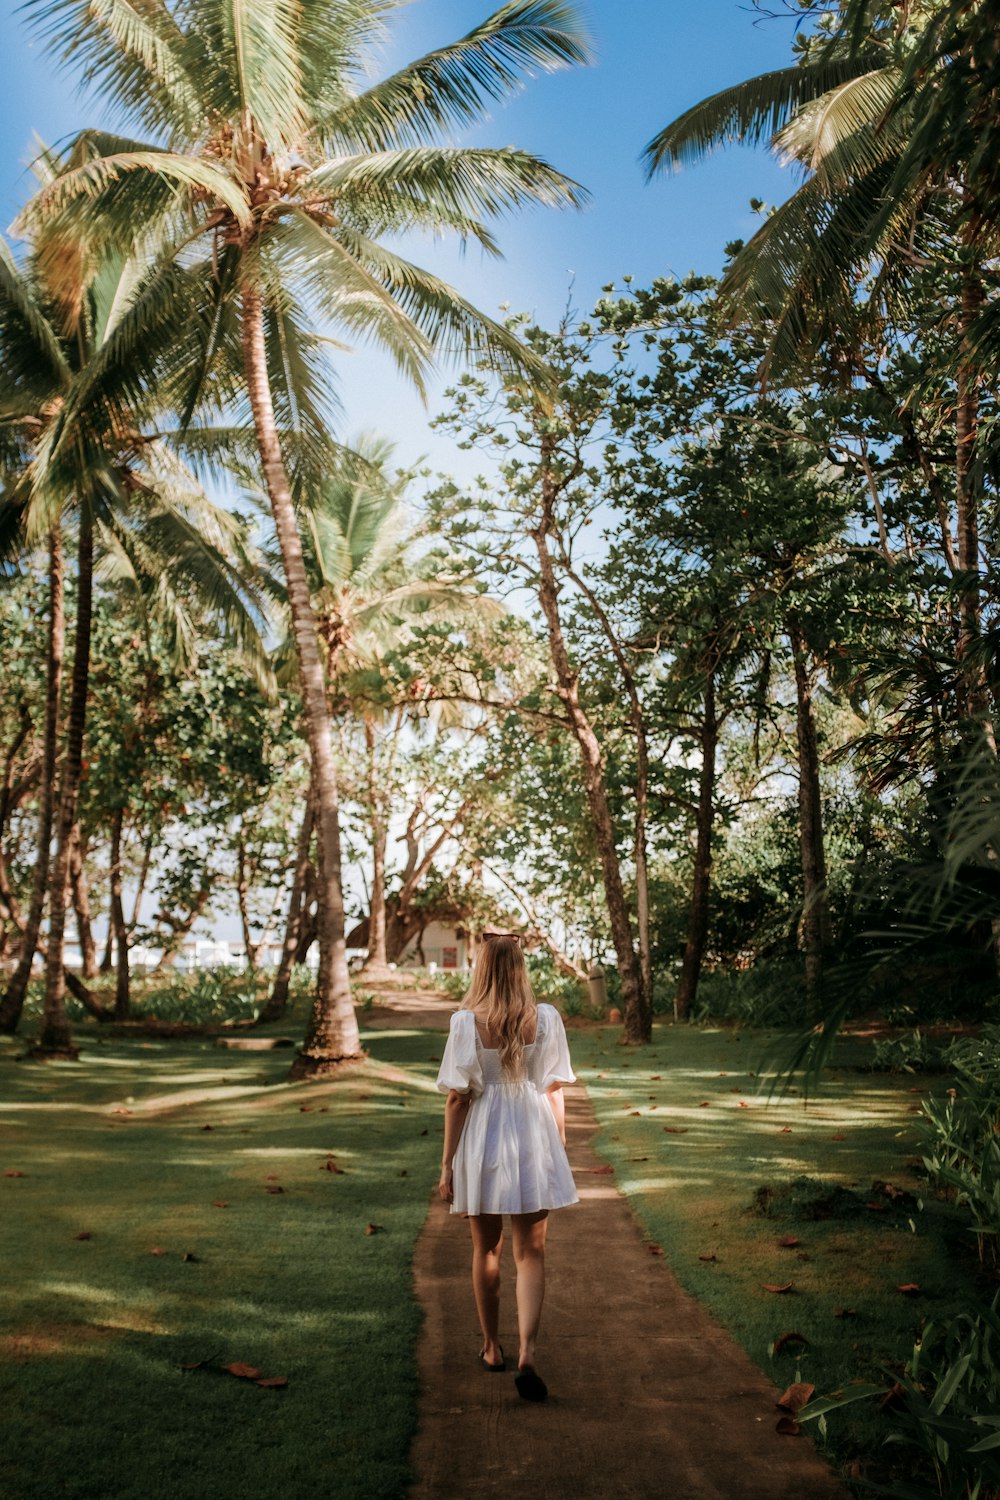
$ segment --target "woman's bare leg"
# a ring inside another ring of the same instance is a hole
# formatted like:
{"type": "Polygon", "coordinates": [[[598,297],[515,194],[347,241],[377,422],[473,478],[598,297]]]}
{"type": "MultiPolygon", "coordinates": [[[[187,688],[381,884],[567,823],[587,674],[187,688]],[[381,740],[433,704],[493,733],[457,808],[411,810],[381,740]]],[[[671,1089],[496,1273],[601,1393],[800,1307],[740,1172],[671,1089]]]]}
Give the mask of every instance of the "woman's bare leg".
{"type": "Polygon", "coordinates": [[[483,1335],[483,1356],[488,1363],[497,1364],[502,1357],[498,1340],[499,1302],[500,1292],[500,1263],[503,1221],[501,1215],[481,1214],[468,1216],[473,1245],[472,1280],[477,1310],[483,1335]]]}
{"type": "Polygon", "coordinates": [[[544,1295],[544,1255],[547,1226],[547,1209],[531,1214],[512,1215],[513,1250],[516,1267],[516,1293],[519,1333],[519,1368],[534,1367],[535,1351],[544,1295]]]}

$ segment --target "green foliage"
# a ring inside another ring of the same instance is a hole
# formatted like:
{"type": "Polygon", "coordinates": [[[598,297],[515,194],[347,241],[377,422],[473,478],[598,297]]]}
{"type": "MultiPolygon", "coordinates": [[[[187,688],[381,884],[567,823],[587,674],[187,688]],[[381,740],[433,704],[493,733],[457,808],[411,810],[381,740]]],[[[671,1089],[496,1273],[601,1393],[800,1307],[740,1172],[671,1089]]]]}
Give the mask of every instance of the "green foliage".
{"type": "Polygon", "coordinates": [[[918,1027],[903,1036],[878,1038],[873,1047],[872,1066],[875,1071],[904,1072],[939,1071],[943,1064],[942,1050],[938,1044],[918,1027]]]}
{"type": "Polygon", "coordinates": [[[956,1038],[944,1053],[945,1064],[955,1071],[955,1086],[942,1096],[934,1095],[924,1100],[923,1113],[930,1125],[924,1163],[930,1178],[960,1206],[968,1211],[980,1261],[991,1268],[1000,1265],[1000,1025],[985,1026],[978,1038],[956,1038]]]}
{"type": "Polygon", "coordinates": [[[754,1027],[793,1025],[800,1021],[805,1003],[801,962],[797,958],[763,958],[747,968],[716,968],[705,973],[700,982],[697,1001],[691,1015],[692,1021],[732,1020],[754,1027]]]}

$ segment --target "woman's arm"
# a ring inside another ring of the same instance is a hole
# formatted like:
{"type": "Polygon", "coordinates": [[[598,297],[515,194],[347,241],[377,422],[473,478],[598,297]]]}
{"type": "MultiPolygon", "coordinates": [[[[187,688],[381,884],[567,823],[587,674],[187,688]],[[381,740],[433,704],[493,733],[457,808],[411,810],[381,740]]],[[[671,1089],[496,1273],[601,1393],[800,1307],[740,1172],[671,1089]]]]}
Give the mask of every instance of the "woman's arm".
{"type": "Polygon", "coordinates": [[[457,1149],[471,1101],[471,1093],[462,1093],[453,1089],[448,1092],[445,1108],[445,1119],[444,1138],[441,1173],[439,1181],[439,1194],[442,1199],[449,1202],[453,1200],[452,1165],[455,1153],[457,1149]]]}
{"type": "Polygon", "coordinates": [[[565,1101],[562,1084],[558,1083],[550,1086],[547,1092],[547,1097],[554,1116],[562,1143],[566,1144],[565,1113],[565,1101]]]}

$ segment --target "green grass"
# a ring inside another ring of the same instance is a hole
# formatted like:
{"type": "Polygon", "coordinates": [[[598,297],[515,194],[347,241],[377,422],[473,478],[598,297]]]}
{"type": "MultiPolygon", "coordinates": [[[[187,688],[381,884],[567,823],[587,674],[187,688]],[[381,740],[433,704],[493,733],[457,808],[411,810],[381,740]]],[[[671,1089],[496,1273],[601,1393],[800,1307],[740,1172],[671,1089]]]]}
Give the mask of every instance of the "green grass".
{"type": "Polygon", "coordinates": [[[221,1500],[249,1494],[295,1500],[326,1492],[340,1500],[398,1498],[405,1486],[417,1395],[413,1358],[420,1323],[411,1278],[412,1252],[436,1174],[442,1099],[432,1087],[441,1040],[431,1032],[365,1033],[371,1060],[337,1083],[286,1084],[291,1052],[224,1052],[210,1042],[103,1037],[96,1028],[79,1027],[80,1063],[52,1065],[15,1061],[23,1042],[0,1045],[0,1172],[21,1171],[24,1177],[0,1177],[0,1394],[6,1439],[0,1451],[0,1493],[22,1500],[221,1500]],[[265,1389],[209,1368],[185,1373],[180,1366],[211,1356],[289,1378],[286,1389],[265,1389]],[[330,1152],[344,1173],[322,1169],[330,1152]]]}
{"type": "MultiPolygon", "coordinates": [[[[758,1076],[764,1042],[774,1034],[658,1024],[649,1050],[625,1051],[612,1028],[569,1033],[574,1064],[591,1095],[601,1128],[596,1144],[645,1229],[685,1288],[703,1302],[778,1385],[802,1378],[826,1395],[854,1380],[886,1381],[880,1367],[900,1368],[925,1320],[946,1317],[975,1285],[975,1264],[960,1212],[927,1196],[926,1184],[916,1173],[921,1141],[920,1097],[948,1086],[950,1079],[861,1073],[849,1065],[870,1057],[870,1044],[842,1039],[820,1095],[805,1103],[799,1095],[768,1106],[758,1076]],[[802,1176],[851,1190],[868,1202],[874,1180],[887,1181],[923,1199],[923,1210],[865,1210],[844,1218],[813,1220],[780,1191],[802,1176]],[[757,1188],[779,1189],[768,1216],[752,1210],[757,1188]],[[770,1354],[776,1336],[793,1330],[810,1342],[770,1354]],[[799,1237],[799,1245],[783,1249],[777,1241],[788,1233],[799,1237]],[[762,1287],[790,1282],[794,1290],[778,1295],[762,1287]],[[896,1290],[909,1282],[921,1286],[915,1297],[896,1290]],[[834,1316],[838,1306],[855,1310],[848,1319],[834,1316]]],[[[874,1472],[902,1450],[880,1448],[892,1422],[872,1401],[829,1415],[829,1450],[837,1460],[876,1456],[874,1472]]]]}

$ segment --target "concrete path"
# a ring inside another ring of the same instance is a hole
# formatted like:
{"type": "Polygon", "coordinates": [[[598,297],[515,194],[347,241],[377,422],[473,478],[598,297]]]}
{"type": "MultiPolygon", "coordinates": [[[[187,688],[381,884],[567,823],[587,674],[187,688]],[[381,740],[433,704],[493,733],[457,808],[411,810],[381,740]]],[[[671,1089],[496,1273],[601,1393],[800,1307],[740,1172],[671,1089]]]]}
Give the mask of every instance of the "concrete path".
{"type": "Polygon", "coordinates": [[[702,1306],[682,1289],[667,1265],[649,1254],[630,1209],[589,1146],[597,1126],[586,1093],[579,1087],[567,1090],[568,1148],[582,1202],[550,1215],[548,1281],[537,1364],[549,1387],[550,1399],[539,1406],[520,1401],[512,1382],[517,1346],[511,1251],[505,1242],[500,1339],[511,1361],[511,1374],[491,1375],[478,1366],[479,1331],[471,1292],[469,1226],[435,1197],[417,1248],[414,1279],[426,1316],[419,1360],[422,1393],[419,1428],[411,1459],[416,1478],[411,1500],[508,1500],[522,1481],[533,1500],[781,1500],[845,1500],[849,1493],[816,1452],[811,1437],[777,1435],[776,1389],[702,1306]]]}

